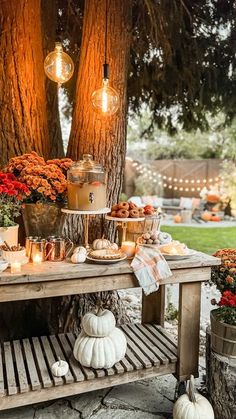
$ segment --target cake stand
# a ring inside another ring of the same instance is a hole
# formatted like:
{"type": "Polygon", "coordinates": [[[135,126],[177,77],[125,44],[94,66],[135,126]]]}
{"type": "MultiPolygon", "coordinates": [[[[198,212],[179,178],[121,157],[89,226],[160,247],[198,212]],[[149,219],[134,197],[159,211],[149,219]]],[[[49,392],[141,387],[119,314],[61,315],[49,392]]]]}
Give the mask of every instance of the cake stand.
{"type": "Polygon", "coordinates": [[[107,214],[111,211],[110,208],[103,208],[99,210],[93,211],[92,210],[88,211],[73,210],[65,208],[62,208],[61,211],[66,214],[71,215],[85,216],[84,217],[84,242],[86,249],[89,249],[90,247],[88,242],[89,224],[90,216],[94,215],[98,215],[107,214]]]}
{"type": "Polygon", "coordinates": [[[116,222],[117,226],[121,226],[122,230],[122,242],[126,241],[126,235],[128,223],[133,222],[140,222],[145,220],[145,217],[133,218],[122,218],[114,217],[106,215],[105,218],[106,220],[116,222]]]}

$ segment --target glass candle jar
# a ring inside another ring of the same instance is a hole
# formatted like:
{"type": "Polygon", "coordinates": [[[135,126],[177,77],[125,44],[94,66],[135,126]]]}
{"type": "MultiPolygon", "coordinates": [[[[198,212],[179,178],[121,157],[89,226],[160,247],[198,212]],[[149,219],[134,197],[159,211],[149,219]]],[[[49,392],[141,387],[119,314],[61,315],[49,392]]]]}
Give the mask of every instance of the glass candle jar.
{"type": "Polygon", "coordinates": [[[106,207],[106,174],[102,166],[98,163],[92,160],[92,156],[88,154],[83,154],[83,160],[77,162],[73,164],[68,172],[68,208],[73,210],[88,211],[96,211],[106,207]]]}
{"type": "Polygon", "coordinates": [[[46,241],[44,240],[39,240],[31,242],[31,248],[30,257],[30,261],[34,263],[35,264],[39,264],[45,260],[46,245],[46,241]]]}
{"type": "Polygon", "coordinates": [[[136,250],[136,246],[135,242],[129,241],[123,241],[121,247],[121,251],[126,254],[126,255],[128,259],[132,259],[135,255],[136,250]]]}

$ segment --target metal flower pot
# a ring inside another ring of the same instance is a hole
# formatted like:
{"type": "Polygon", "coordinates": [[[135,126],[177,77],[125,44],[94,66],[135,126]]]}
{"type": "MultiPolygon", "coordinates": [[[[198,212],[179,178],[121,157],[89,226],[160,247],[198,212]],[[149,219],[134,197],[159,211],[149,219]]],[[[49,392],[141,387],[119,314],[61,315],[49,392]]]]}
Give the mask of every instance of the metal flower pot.
{"type": "Polygon", "coordinates": [[[22,213],[26,235],[27,236],[39,236],[45,238],[49,236],[58,235],[60,234],[61,226],[61,219],[62,215],[61,210],[61,206],[55,204],[51,204],[38,202],[34,204],[25,204],[23,210],[22,208],[22,213]]]}

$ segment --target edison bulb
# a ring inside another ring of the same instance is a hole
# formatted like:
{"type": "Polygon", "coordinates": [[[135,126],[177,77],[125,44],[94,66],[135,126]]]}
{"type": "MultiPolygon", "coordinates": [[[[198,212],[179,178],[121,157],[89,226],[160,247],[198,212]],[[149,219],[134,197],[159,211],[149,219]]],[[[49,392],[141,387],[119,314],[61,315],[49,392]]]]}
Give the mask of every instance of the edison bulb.
{"type": "Polygon", "coordinates": [[[48,78],[60,85],[68,81],[72,77],[74,70],[74,65],[73,61],[69,55],[63,51],[62,44],[59,42],[57,42],[53,51],[47,55],[44,62],[44,66],[45,72],[48,78]]]}
{"type": "Polygon", "coordinates": [[[92,103],[95,110],[101,114],[105,116],[109,116],[115,114],[118,109],[119,105],[119,97],[117,91],[113,88],[109,86],[109,80],[104,78],[102,88],[99,89],[93,92],[92,97],[92,103]]]}

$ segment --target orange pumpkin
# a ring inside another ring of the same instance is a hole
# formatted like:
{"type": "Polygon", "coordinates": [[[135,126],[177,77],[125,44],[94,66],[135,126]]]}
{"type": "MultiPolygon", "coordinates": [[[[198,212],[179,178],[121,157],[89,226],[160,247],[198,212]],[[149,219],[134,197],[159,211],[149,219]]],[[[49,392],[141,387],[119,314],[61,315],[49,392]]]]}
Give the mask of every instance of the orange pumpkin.
{"type": "Polygon", "coordinates": [[[220,201],[220,197],[218,195],[212,194],[208,194],[207,197],[207,201],[210,203],[218,203],[220,201]]]}
{"type": "Polygon", "coordinates": [[[181,223],[182,222],[182,218],[180,214],[176,214],[173,218],[173,221],[176,223],[181,223]]]}
{"type": "Polygon", "coordinates": [[[204,211],[201,215],[202,220],[206,221],[210,221],[212,216],[211,212],[207,211],[204,211]]]}
{"type": "Polygon", "coordinates": [[[217,222],[221,221],[221,218],[218,216],[213,214],[211,217],[211,221],[213,221],[217,222]]]}

